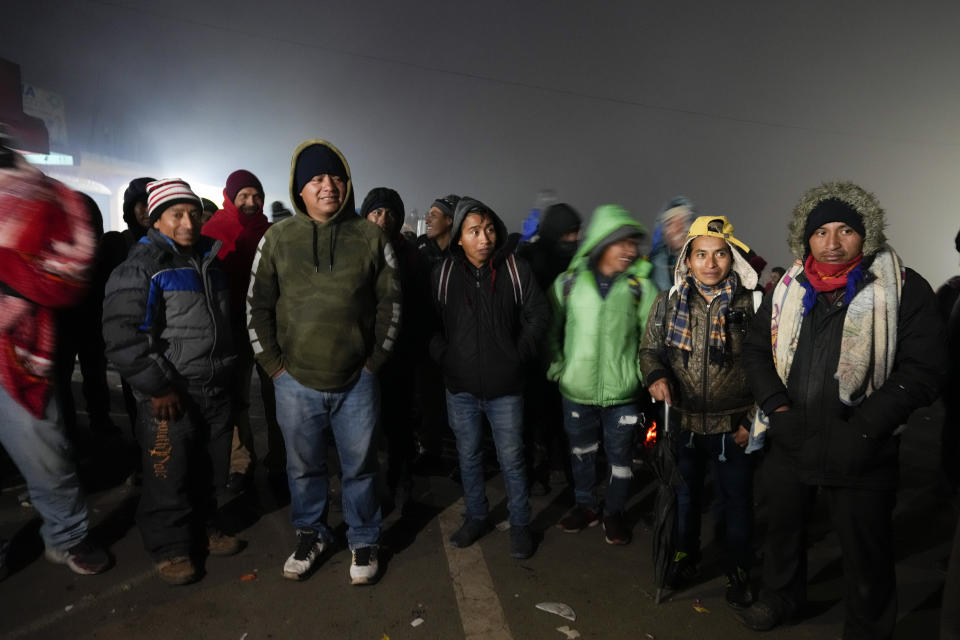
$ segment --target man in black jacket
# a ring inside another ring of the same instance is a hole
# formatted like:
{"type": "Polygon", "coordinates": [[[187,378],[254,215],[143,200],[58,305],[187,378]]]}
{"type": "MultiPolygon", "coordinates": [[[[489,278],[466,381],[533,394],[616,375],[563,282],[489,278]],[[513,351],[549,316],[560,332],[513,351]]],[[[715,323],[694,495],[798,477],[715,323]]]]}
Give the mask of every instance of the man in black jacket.
{"type": "Polygon", "coordinates": [[[929,404],[937,396],[946,368],[943,331],[932,290],[922,277],[904,266],[884,237],[884,213],[874,196],[853,183],[828,183],[807,192],[794,210],[790,228],[790,247],[798,259],[759,308],[742,355],[752,392],[761,410],[753,432],[765,431],[768,450],[760,482],[769,508],[763,567],[764,589],[759,600],[739,616],[748,628],[764,631],[801,614],[806,600],[806,519],[818,486],[828,502],[841,545],[847,591],[844,638],[891,638],[897,611],[892,522],[898,477],[899,428],[916,408],[929,404]]]}
{"type": "Polygon", "coordinates": [[[524,366],[537,358],[538,337],[547,329],[547,304],[527,264],[506,251],[507,231],[502,221],[490,208],[475,199],[464,197],[456,207],[450,245],[452,254],[433,269],[432,288],[441,322],[441,330],[430,341],[431,356],[439,363],[444,376],[450,426],[455,434],[467,513],[462,527],[450,538],[455,547],[468,547],[489,530],[488,505],[485,495],[481,445],[482,414],[490,422],[507,493],[511,538],[511,556],[525,559],[533,554],[534,546],[529,527],[531,515],[523,454],[523,408],[524,366]]]}

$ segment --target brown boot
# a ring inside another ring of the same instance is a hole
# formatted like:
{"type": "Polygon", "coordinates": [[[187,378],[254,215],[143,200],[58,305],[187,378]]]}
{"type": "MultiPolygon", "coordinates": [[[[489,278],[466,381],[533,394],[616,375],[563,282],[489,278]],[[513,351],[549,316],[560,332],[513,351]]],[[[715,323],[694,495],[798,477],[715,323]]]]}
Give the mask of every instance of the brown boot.
{"type": "Polygon", "coordinates": [[[178,556],[159,561],[155,564],[160,579],[165,582],[172,585],[182,585],[191,583],[196,579],[197,575],[196,567],[188,556],[178,556]]]}
{"type": "Polygon", "coordinates": [[[230,556],[236,554],[242,549],[242,545],[239,539],[234,536],[230,536],[218,531],[214,531],[209,534],[208,543],[208,550],[211,556],[230,556]]]}

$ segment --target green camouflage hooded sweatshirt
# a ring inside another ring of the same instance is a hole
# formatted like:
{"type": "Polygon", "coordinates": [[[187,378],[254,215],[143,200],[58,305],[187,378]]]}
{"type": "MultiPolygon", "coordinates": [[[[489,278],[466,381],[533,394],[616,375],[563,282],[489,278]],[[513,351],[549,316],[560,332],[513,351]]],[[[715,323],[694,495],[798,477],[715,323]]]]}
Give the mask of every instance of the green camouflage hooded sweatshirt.
{"type": "Polygon", "coordinates": [[[256,361],[272,376],[284,368],[302,385],[322,391],[341,390],[357,380],[364,365],[375,373],[388,357],[399,329],[400,315],[400,295],[393,249],[378,226],[356,215],[350,169],[343,155],[331,144],[322,140],[311,140],[301,144],[294,153],[291,168],[291,199],[296,215],[271,226],[261,241],[254,259],[247,309],[247,321],[256,361]],[[298,158],[303,150],[314,144],[325,145],[339,156],[347,173],[347,191],[340,208],[327,222],[322,223],[310,218],[293,182],[298,158]]]}
{"type": "Polygon", "coordinates": [[[640,257],[625,271],[616,275],[606,299],[601,297],[591,263],[591,254],[595,249],[624,237],[631,232],[645,235],[646,229],[619,205],[605,205],[596,209],[586,230],[586,237],[567,270],[558,277],[551,288],[551,300],[554,312],[552,325],[548,338],[551,360],[547,377],[558,382],[561,393],[569,400],[585,405],[611,406],[635,401],[642,382],[638,362],[638,350],[647,317],[658,290],[649,277],[651,264],[640,257]]]}

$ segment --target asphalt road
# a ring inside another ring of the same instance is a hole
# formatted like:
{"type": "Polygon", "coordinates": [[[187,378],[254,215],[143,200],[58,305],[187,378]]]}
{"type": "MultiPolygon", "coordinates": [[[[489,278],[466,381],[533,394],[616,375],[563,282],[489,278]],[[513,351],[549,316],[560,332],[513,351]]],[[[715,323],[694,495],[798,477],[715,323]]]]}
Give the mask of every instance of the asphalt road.
{"type": "MultiPolygon", "coordinates": [[[[532,498],[535,529],[543,535],[536,555],[522,562],[509,558],[509,533],[497,528],[470,549],[452,549],[445,540],[463,515],[460,486],[449,472],[416,477],[415,506],[403,515],[395,508],[384,519],[380,583],[360,588],[348,584],[350,556],[343,542],[324,554],[320,567],[304,582],[285,581],[280,568],[296,542],[288,517],[288,498],[258,469],[255,487],[224,507],[247,547],[235,557],[206,559],[203,579],[192,585],[171,588],[156,578],[133,519],[139,488],[126,480],[128,443],[81,434],[77,449],[97,538],[108,545],[117,562],[111,570],[99,576],[78,576],[43,559],[36,514],[17,499],[22,490],[8,471],[0,501],[0,535],[13,540],[9,560],[13,573],[0,584],[0,638],[196,638],[250,640],[265,638],[396,639],[595,639],[748,638],[760,636],[741,628],[724,602],[719,545],[712,542],[710,513],[704,513],[705,556],[702,582],[655,605],[650,556],[653,487],[649,471],[637,468],[635,493],[627,511],[635,539],[625,548],[604,544],[600,527],[569,535],[552,526],[571,504],[571,496],[558,481],[548,496],[532,498]],[[535,608],[540,602],[563,602],[576,612],[574,621],[535,608]]],[[[960,502],[935,494],[940,411],[937,405],[914,415],[901,447],[902,484],[895,516],[899,602],[898,638],[936,638],[942,595],[943,568],[960,502]]],[[[820,504],[811,527],[809,617],[802,623],[765,635],[779,639],[839,639],[842,630],[843,590],[838,541],[820,504]]],[[[486,485],[496,520],[506,518],[501,477],[492,470],[486,485]]],[[[255,403],[253,412],[259,444],[264,445],[262,408],[255,403]]],[[[762,535],[764,509],[758,495],[758,533],[762,535]]],[[[330,525],[339,525],[341,513],[333,508],[330,525]]],[[[122,413],[114,413],[117,424],[127,423],[122,413]]],[[[114,389],[115,408],[122,406],[114,389]]]]}

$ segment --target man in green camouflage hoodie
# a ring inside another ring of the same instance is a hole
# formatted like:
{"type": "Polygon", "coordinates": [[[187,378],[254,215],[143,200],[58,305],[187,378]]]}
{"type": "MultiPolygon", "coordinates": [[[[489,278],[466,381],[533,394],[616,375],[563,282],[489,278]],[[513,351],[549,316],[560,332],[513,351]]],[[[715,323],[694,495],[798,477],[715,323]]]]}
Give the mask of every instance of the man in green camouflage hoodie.
{"type": "Polygon", "coordinates": [[[248,297],[248,326],[256,361],[274,378],[278,419],[286,444],[288,482],[291,494],[291,518],[298,534],[298,546],[284,564],[284,577],[296,580],[304,579],[333,536],[325,521],[327,499],[326,430],[331,428],[341,463],[344,520],[348,525],[347,540],[353,556],[350,572],[352,584],[367,584],[376,580],[381,514],[373,485],[377,469],[373,433],[379,409],[379,390],[376,375],[391,351],[400,323],[400,293],[393,250],[378,226],[355,215],[353,187],[347,163],[340,151],[327,141],[313,140],[301,144],[292,156],[291,201],[297,213],[270,228],[261,241],[253,265],[253,278],[248,297]]]}

